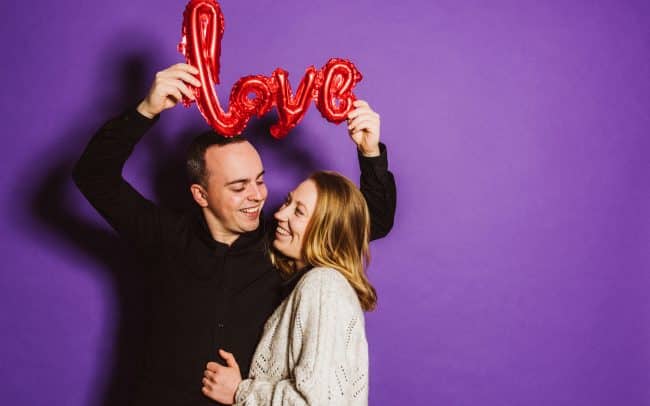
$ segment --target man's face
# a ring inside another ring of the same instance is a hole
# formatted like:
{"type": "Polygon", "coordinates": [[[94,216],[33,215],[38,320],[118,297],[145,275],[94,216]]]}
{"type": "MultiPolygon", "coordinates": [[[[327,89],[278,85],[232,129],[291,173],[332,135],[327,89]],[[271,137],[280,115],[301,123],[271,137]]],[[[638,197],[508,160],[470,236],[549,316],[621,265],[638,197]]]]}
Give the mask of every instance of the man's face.
{"type": "Polygon", "coordinates": [[[246,141],[222,146],[212,146],[207,149],[205,155],[207,174],[207,195],[208,209],[214,219],[213,224],[220,234],[227,236],[238,235],[242,233],[255,230],[259,224],[261,211],[267,196],[267,189],[263,179],[264,171],[260,156],[252,145],[246,141]]]}

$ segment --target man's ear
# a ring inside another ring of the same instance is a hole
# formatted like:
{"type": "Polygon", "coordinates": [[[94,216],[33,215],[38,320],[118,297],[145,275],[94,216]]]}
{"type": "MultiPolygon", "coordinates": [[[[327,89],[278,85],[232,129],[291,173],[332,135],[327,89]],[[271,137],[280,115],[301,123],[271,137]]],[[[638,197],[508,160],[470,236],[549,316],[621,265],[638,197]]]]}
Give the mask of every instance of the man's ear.
{"type": "Polygon", "coordinates": [[[190,191],[195,202],[201,207],[206,207],[208,206],[207,195],[207,191],[201,185],[197,184],[192,184],[190,187],[190,191]]]}

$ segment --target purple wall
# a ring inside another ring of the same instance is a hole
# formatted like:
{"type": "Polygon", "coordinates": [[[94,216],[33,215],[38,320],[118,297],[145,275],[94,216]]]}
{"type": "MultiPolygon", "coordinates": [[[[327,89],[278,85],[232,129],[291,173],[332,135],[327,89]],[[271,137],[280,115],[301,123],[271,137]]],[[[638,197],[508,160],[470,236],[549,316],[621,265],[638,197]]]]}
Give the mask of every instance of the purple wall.
{"type": "MultiPolygon", "coordinates": [[[[242,75],[272,72],[278,66],[289,70],[294,87],[308,65],[320,66],[331,56],[353,59],[365,77],[356,91],[382,114],[382,133],[399,189],[396,225],[389,237],[373,244],[371,275],[380,295],[379,309],[366,317],[371,353],[371,403],[434,405],[650,405],[650,42],[650,4],[646,1],[553,2],[335,1],[316,3],[294,0],[246,2],[222,0],[227,25],[223,42],[221,98],[242,75]]],[[[137,347],[139,309],[133,306],[139,287],[131,281],[132,258],[71,184],[68,172],[87,140],[103,120],[144,96],[154,72],[181,59],[176,51],[184,1],[117,1],[107,2],[2,2],[1,13],[4,143],[2,154],[0,243],[4,259],[0,279],[0,398],[5,405],[99,405],[109,389],[119,392],[104,403],[120,404],[137,347]]],[[[357,178],[354,150],[343,128],[324,122],[313,105],[300,127],[281,143],[264,136],[253,137],[264,156],[273,203],[315,167],[334,169],[357,178]]],[[[167,204],[186,203],[179,158],[191,134],[205,126],[196,108],[169,111],[141,144],[127,166],[126,175],[145,195],[167,204]]],[[[253,135],[264,130],[266,119],[249,129],[253,135]]]]}

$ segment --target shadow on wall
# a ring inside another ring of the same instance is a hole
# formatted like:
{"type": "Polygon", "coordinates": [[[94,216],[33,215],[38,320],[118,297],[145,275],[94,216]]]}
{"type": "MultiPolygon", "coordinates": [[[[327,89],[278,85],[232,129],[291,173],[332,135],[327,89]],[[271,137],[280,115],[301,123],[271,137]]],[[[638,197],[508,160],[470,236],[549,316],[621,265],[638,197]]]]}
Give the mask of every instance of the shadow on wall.
{"type": "MultiPolygon", "coordinates": [[[[129,395],[134,392],[141,360],[146,344],[151,312],[149,286],[142,270],[144,265],[112,231],[81,215],[69,195],[74,186],[71,177],[71,169],[99,124],[128,107],[136,105],[148,91],[154,73],[152,66],[166,66],[154,63],[154,50],[141,48],[126,54],[120,46],[107,47],[106,58],[101,65],[104,72],[98,72],[98,82],[103,84],[86,106],[92,106],[81,111],[82,117],[71,117],[70,122],[75,123],[55,138],[59,142],[48,148],[47,158],[25,168],[20,184],[33,185],[16,206],[28,211],[29,225],[26,231],[35,239],[42,239],[44,234],[48,236],[48,248],[87,256],[96,261],[97,266],[80,272],[109,272],[116,308],[113,318],[114,328],[106,327],[104,331],[115,331],[113,342],[101,345],[110,350],[108,357],[92,374],[97,380],[88,393],[98,394],[88,402],[93,405],[115,406],[128,404],[129,395]]],[[[172,137],[173,142],[165,142],[164,129],[159,124],[146,136],[138,147],[147,149],[156,157],[153,181],[154,200],[162,206],[184,209],[194,206],[185,181],[184,154],[193,136],[206,128],[187,128],[172,137]]],[[[315,169],[326,166],[310,154],[306,145],[300,145],[300,130],[296,129],[291,135],[292,139],[279,142],[270,137],[268,129],[274,118],[265,117],[250,124],[245,134],[265,156],[282,159],[282,175],[292,177],[296,185],[315,169]]],[[[266,217],[272,215],[274,205],[278,205],[287,191],[270,192],[266,217]]]]}

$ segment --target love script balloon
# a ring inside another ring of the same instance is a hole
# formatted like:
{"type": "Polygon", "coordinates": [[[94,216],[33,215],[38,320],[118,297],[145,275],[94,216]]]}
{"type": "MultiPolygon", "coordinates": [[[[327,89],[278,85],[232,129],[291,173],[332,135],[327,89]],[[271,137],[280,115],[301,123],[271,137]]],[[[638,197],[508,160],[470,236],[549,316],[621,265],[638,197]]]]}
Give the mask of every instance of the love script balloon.
{"type": "MultiPolygon", "coordinates": [[[[187,63],[199,69],[198,78],[202,84],[199,88],[191,87],[196,97],[197,105],[204,118],[213,129],[224,136],[231,137],[241,134],[253,114],[260,117],[276,107],[279,119],[270,129],[271,135],[278,139],[285,137],[291,129],[295,127],[304,116],[312,99],[316,104],[321,115],[329,121],[338,124],[345,120],[356,98],[352,91],[354,87],[363,77],[352,62],[344,59],[332,58],[320,69],[309,66],[294,95],[286,71],[277,67],[271,76],[253,75],[240,78],[233,86],[230,95],[227,112],[222,108],[215,87],[219,82],[221,43],[224,31],[224,18],[219,5],[215,0],[191,0],[187,5],[183,15],[182,38],[178,50],[185,56],[187,63]]],[[[185,105],[190,105],[190,100],[184,100],[185,105]]]]}

